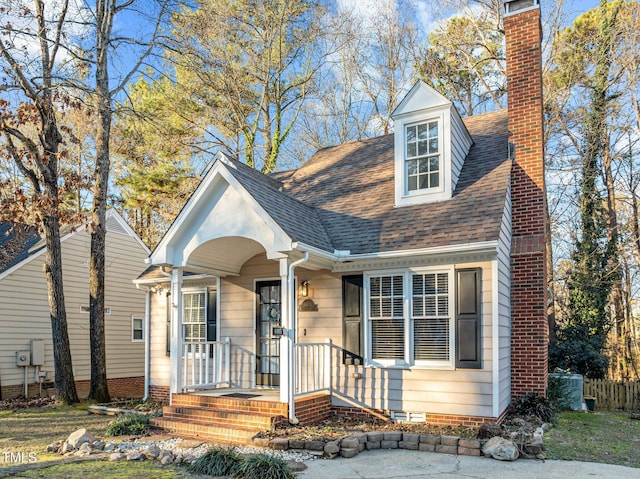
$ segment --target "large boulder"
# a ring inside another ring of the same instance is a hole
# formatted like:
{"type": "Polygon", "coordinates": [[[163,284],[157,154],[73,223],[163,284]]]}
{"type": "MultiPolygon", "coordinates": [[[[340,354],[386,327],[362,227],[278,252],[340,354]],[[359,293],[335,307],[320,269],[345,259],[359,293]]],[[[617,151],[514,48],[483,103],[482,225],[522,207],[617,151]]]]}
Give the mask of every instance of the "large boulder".
{"type": "Polygon", "coordinates": [[[513,441],[499,437],[493,437],[481,448],[484,455],[503,461],[514,461],[519,458],[519,453],[517,445],[513,441]]]}
{"type": "Polygon", "coordinates": [[[78,449],[82,444],[86,443],[90,443],[95,442],[96,438],[91,432],[84,428],[82,428],[70,434],[66,441],[71,449],[78,449]]]}

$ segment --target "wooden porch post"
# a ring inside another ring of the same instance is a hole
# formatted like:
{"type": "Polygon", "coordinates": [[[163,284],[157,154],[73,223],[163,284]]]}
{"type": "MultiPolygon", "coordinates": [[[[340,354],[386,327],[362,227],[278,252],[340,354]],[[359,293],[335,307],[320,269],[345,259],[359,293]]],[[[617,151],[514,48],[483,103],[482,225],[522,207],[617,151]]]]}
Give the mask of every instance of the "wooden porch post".
{"type": "Polygon", "coordinates": [[[281,320],[285,333],[280,339],[280,402],[289,404],[289,400],[293,395],[291,388],[291,376],[290,371],[292,370],[291,357],[291,349],[293,348],[294,332],[291,327],[290,304],[289,296],[290,292],[288,287],[289,281],[289,258],[281,258],[279,261],[281,284],[281,320]]]}
{"type": "Polygon", "coordinates": [[[183,383],[182,378],[182,287],[183,277],[182,270],[178,268],[174,268],[171,277],[171,332],[170,355],[170,402],[171,400],[171,395],[177,393],[181,392],[183,383]]]}

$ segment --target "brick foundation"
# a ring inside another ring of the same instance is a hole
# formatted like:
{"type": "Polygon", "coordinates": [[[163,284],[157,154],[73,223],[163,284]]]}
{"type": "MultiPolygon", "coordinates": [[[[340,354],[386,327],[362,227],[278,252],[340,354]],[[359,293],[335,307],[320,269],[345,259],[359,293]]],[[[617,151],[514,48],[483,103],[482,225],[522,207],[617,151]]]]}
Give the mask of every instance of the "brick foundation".
{"type": "Polygon", "coordinates": [[[540,8],[536,7],[505,16],[504,23],[507,62],[508,106],[510,142],[516,150],[512,168],[511,190],[512,210],[511,282],[512,327],[511,332],[511,387],[512,399],[531,391],[546,395],[548,367],[548,333],[545,235],[546,231],[546,206],[544,170],[543,99],[542,81],[540,8]]]}
{"type": "Polygon", "coordinates": [[[156,402],[165,404],[169,404],[170,400],[170,388],[167,386],[155,386],[149,385],[149,400],[156,402]]]}
{"type": "MultiPolygon", "coordinates": [[[[458,425],[470,427],[478,427],[487,422],[502,422],[506,413],[506,410],[498,419],[489,417],[464,416],[460,415],[451,415],[428,413],[426,415],[426,423],[433,425],[446,426],[456,426],[458,425]]],[[[383,418],[388,419],[391,411],[365,409],[352,407],[331,406],[331,412],[339,417],[361,419],[383,418]]]]}
{"type": "Polygon", "coordinates": [[[316,424],[330,417],[332,412],[331,401],[331,397],[327,394],[322,394],[320,395],[315,395],[298,399],[295,402],[296,406],[295,411],[296,416],[302,425],[309,425],[316,424]]]}
{"type": "MultiPolygon", "coordinates": [[[[110,396],[114,398],[141,398],[144,393],[144,376],[137,376],[139,377],[113,378],[107,380],[110,396]]],[[[10,386],[3,386],[1,390],[2,399],[14,399],[23,396],[24,389],[22,385],[14,385],[10,386]]],[[[28,397],[47,396],[56,392],[50,387],[43,387],[41,393],[38,383],[33,383],[28,385],[28,397]]],[[[90,385],[90,380],[80,380],[75,382],[79,399],[87,399],[90,385]]],[[[168,396],[168,387],[167,389],[167,398],[168,396]]]]}

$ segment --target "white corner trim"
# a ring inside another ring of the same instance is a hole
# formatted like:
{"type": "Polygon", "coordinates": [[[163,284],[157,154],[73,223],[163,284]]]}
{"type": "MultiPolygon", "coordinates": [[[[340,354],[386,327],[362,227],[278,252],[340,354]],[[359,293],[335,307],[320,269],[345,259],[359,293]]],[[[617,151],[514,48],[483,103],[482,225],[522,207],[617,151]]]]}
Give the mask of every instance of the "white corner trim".
{"type": "Polygon", "coordinates": [[[492,346],[492,362],[493,366],[492,373],[492,417],[497,418],[499,414],[500,402],[500,357],[499,316],[499,281],[498,260],[494,259],[491,263],[492,273],[492,346]]]}

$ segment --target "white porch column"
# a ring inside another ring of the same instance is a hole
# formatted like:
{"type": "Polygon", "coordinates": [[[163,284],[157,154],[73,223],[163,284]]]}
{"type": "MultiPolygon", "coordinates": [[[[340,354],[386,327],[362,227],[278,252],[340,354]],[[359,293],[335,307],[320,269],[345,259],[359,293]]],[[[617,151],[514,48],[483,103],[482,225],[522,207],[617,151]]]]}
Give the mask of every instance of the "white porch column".
{"type": "Polygon", "coordinates": [[[281,282],[281,299],[280,310],[282,326],[284,329],[284,334],[280,339],[280,402],[289,403],[290,399],[293,395],[291,380],[291,374],[293,367],[291,360],[293,348],[293,343],[295,339],[290,312],[289,269],[289,258],[283,258],[279,260],[279,266],[281,282]]]}
{"type": "Polygon", "coordinates": [[[171,277],[171,332],[170,355],[170,393],[172,394],[181,392],[182,388],[182,313],[182,289],[183,275],[181,269],[174,268],[171,277]]]}

